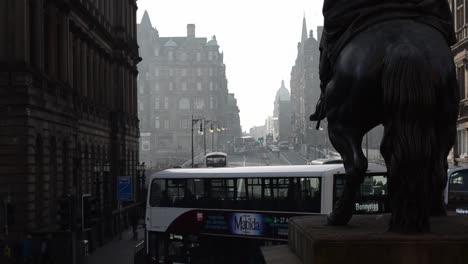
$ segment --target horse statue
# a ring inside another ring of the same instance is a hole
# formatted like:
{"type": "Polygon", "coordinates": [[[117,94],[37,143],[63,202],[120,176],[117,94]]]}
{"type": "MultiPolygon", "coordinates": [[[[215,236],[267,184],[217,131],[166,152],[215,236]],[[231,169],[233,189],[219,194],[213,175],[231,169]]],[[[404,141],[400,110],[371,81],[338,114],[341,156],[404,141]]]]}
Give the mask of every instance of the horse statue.
{"type": "Polygon", "coordinates": [[[368,162],[362,151],[363,136],[375,126],[384,125],[384,134],[380,149],[388,170],[388,191],[392,213],[389,225],[389,232],[430,232],[430,215],[445,215],[444,192],[447,180],[447,157],[455,141],[459,102],[459,90],[453,58],[450,47],[455,42],[451,13],[446,0],[378,0],[383,5],[379,7],[374,0],[325,0],[324,7],[325,26],[323,35],[329,40],[322,41],[321,66],[322,96],[315,113],[311,117],[311,121],[319,121],[326,117],[328,122],[328,133],[330,141],[343,158],[346,175],[346,182],[342,197],[337,202],[328,219],[329,225],[346,225],[352,217],[355,198],[368,166],[368,162]],[[335,11],[341,4],[350,10],[356,10],[356,17],[343,10],[335,11]],[[349,36],[345,41],[342,36],[349,36]]]}

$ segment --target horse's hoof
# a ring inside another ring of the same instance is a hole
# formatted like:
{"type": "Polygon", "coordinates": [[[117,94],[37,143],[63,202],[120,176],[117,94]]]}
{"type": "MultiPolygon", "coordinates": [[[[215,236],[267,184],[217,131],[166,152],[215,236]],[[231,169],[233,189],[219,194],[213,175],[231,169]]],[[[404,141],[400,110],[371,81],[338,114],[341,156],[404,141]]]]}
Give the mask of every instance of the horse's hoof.
{"type": "Polygon", "coordinates": [[[320,112],[316,112],[314,113],[309,117],[310,121],[319,121],[324,119],[325,117],[325,115],[318,113],[320,112]]]}
{"type": "Polygon", "coordinates": [[[329,214],[327,218],[327,224],[331,226],[342,226],[347,225],[350,220],[352,216],[352,214],[340,214],[333,212],[329,214]]]}

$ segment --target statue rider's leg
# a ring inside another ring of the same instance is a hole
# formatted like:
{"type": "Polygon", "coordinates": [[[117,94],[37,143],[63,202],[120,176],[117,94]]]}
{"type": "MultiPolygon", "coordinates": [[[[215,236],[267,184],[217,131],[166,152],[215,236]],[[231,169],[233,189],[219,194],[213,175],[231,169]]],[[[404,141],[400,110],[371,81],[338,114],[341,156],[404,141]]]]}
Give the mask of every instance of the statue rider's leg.
{"type": "Polygon", "coordinates": [[[331,142],[335,148],[342,156],[346,174],[345,187],[342,196],[337,202],[332,212],[328,217],[328,225],[346,225],[352,217],[357,191],[358,191],[363,180],[368,166],[368,162],[362,151],[361,144],[362,144],[363,134],[350,127],[345,127],[342,125],[344,122],[339,123],[329,119],[328,122],[328,129],[331,142]]]}
{"type": "Polygon", "coordinates": [[[320,121],[326,117],[325,106],[326,101],[325,98],[325,93],[332,77],[331,63],[328,58],[326,50],[321,50],[320,59],[319,71],[320,81],[320,86],[321,94],[318,102],[317,103],[315,112],[310,116],[310,121],[320,121]]]}

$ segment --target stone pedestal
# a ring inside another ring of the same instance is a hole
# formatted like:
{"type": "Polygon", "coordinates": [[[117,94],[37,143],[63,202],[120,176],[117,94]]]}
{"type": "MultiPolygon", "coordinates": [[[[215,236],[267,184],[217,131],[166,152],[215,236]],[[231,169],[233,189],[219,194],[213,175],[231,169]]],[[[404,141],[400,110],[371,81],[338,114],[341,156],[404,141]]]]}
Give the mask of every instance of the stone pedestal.
{"type": "Polygon", "coordinates": [[[326,226],[326,216],[312,216],[291,218],[289,224],[289,249],[303,264],[354,263],[365,264],[369,263],[376,264],[420,264],[445,263],[456,264],[468,263],[468,216],[455,216],[431,218],[431,234],[415,234],[405,235],[386,232],[390,216],[378,216],[374,215],[364,216],[354,216],[349,225],[342,227],[326,226]]]}

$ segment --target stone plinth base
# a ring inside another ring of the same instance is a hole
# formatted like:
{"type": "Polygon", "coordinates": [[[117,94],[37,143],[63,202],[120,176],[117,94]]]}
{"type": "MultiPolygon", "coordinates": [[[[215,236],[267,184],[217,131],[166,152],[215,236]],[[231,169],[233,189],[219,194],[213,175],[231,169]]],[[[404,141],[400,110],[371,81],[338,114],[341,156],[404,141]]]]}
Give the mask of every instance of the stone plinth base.
{"type": "Polygon", "coordinates": [[[468,216],[455,216],[431,218],[431,233],[420,235],[405,235],[386,232],[390,216],[378,216],[374,215],[360,216],[354,216],[349,225],[344,227],[326,226],[326,216],[312,216],[291,218],[289,224],[289,249],[304,264],[333,264],[337,263],[380,264],[437,264],[445,263],[456,264],[468,263],[468,216]]]}

